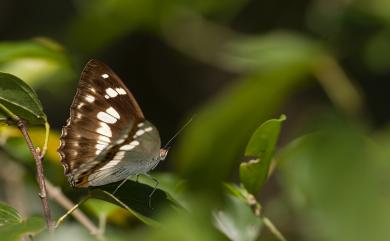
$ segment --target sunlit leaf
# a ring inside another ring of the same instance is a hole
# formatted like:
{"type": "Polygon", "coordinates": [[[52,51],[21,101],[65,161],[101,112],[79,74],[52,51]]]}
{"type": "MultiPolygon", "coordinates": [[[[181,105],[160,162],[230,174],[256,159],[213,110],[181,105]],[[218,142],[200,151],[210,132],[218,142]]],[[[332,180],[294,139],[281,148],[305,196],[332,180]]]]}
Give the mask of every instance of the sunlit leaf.
{"type": "Polygon", "coordinates": [[[121,207],[117,205],[113,204],[109,202],[97,199],[89,199],[85,204],[85,206],[93,212],[97,217],[101,216],[105,216],[106,217],[111,214],[115,212],[117,212],[118,209],[121,209],[121,207]]]}
{"type": "MultiPolygon", "coordinates": [[[[4,140],[4,148],[11,153],[18,159],[27,159],[31,158],[31,153],[27,149],[25,145],[25,141],[22,135],[17,127],[10,126],[6,128],[0,129],[0,139],[4,140]]],[[[48,144],[48,148],[45,157],[45,159],[52,161],[59,165],[60,155],[56,152],[60,144],[59,139],[60,135],[56,130],[51,130],[49,134],[48,144]]],[[[33,142],[36,146],[43,146],[44,143],[45,129],[41,127],[33,127],[28,129],[31,138],[33,142]]]]}
{"type": "Polygon", "coordinates": [[[259,192],[267,179],[271,162],[272,160],[276,145],[277,140],[280,132],[282,122],[287,118],[283,114],[279,119],[275,119],[269,120],[262,124],[255,132],[252,136],[246,148],[245,153],[245,157],[250,159],[249,161],[241,163],[240,168],[240,179],[243,184],[248,191],[254,195],[259,192]]]}
{"type": "Polygon", "coordinates": [[[120,187],[114,195],[113,193],[121,182],[114,183],[91,189],[90,194],[92,198],[100,199],[117,205],[127,210],[142,221],[150,225],[158,225],[157,215],[162,208],[168,208],[172,210],[179,207],[175,201],[173,201],[169,194],[157,188],[151,197],[149,197],[155,187],[130,180],[128,180],[120,187]]]}
{"type": "Polygon", "coordinates": [[[68,79],[74,75],[69,59],[64,50],[59,44],[50,39],[44,38],[38,38],[32,40],[8,42],[0,42],[0,71],[12,74],[22,79],[35,88],[39,87],[44,84],[51,87],[50,90],[56,90],[62,80],[68,79]]]}
{"type": "Polygon", "coordinates": [[[0,73],[0,104],[4,105],[7,109],[19,117],[27,121],[31,124],[44,124],[46,121],[46,116],[44,112],[43,113],[43,108],[34,90],[24,82],[20,79],[13,75],[4,73],[0,73]]]}

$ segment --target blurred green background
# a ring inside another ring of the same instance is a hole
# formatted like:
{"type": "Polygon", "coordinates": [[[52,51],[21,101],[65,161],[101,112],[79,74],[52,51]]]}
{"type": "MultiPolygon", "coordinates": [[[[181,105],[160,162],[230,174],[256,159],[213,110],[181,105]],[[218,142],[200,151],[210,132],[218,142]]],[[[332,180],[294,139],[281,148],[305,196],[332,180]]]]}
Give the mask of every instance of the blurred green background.
{"type": "MultiPolygon", "coordinates": [[[[83,210],[97,220],[103,216],[108,219],[107,234],[112,240],[127,240],[129,233],[139,240],[280,240],[257,219],[249,214],[252,207],[227,197],[221,182],[240,184],[239,166],[251,135],[266,120],[286,114],[287,120],[283,122],[274,160],[271,164],[272,176],[256,195],[262,206],[262,211],[288,240],[372,240],[390,240],[389,177],[390,133],[388,129],[390,94],[390,2],[385,0],[300,0],[292,1],[228,0],[224,1],[198,0],[177,1],[133,0],[61,0],[53,1],[1,0],[0,5],[0,71],[13,74],[26,82],[37,91],[52,129],[45,166],[48,179],[76,203],[86,192],[72,189],[66,183],[56,150],[61,127],[65,124],[81,70],[88,59],[95,58],[108,64],[123,80],[137,99],[146,117],[158,127],[164,144],[190,117],[195,119],[174,145],[167,161],[160,164],[154,173],[169,192],[190,210],[190,216],[162,211],[163,229],[146,228],[133,216],[118,208],[105,208],[102,215],[99,202],[86,205],[83,210]],[[232,218],[231,227],[219,233],[211,222],[212,212],[223,207],[228,210],[226,216],[232,218]]],[[[0,137],[0,200],[7,202],[25,217],[41,214],[34,174],[33,162],[23,140],[15,129],[1,126],[0,137]]],[[[71,218],[57,233],[69,240],[74,235],[81,240],[91,237],[71,218]]],[[[38,127],[30,131],[37,146],[42,145],[43,131],[38,127]]],[[[65,211],[53,201],[53,216],[59,218],[65,211]]],[[[42,240],[50,240],[50,236],[41,236],[42,240]]]]}

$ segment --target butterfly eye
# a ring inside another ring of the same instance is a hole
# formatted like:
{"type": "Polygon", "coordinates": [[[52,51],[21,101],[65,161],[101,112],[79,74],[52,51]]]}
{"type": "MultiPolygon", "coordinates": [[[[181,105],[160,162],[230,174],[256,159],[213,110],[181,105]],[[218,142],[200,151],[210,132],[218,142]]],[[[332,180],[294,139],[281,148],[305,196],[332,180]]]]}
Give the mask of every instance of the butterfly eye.
{"type": "Polygon", "coordinates": [[[166,149],[162,148],[160,150],[160,160],[163,160],[161,161],[165,160],[166,157],[168,153],[169,149],[170,148],[166,149]]]}

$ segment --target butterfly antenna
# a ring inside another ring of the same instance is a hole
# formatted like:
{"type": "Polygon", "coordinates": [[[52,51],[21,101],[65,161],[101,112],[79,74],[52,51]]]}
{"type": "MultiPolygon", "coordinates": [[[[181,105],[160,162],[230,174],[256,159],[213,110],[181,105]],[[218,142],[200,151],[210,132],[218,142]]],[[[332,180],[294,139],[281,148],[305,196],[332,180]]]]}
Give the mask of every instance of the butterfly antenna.
{"type": "Polygon", "coordinates": [[[171,144],[171,143],[185,128],[192,122],[193,118],[193,117],[189,119],[176,133],[165,145],[163,149],[168,149],[170,144],[171,144]]]}

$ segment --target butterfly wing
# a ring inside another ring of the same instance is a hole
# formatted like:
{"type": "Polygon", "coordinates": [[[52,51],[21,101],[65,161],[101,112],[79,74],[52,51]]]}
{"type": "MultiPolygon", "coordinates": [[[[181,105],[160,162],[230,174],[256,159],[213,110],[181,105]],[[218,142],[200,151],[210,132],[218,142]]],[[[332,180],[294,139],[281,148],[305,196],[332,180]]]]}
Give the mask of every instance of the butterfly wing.
{"type": "Polygon", "coordinates": [[[109,161],[105,163],[105,165],[100,167],[88,176],[88,183],[92,186],[98,186],[113,182],[119,181],[131,176],[139,174],[144,174],[155,167],[160,160],[160,147],[161,143],[158,131],[149,121],[139,122],[136,130],[132,136],[128,138],[125,142],[112,147],[106,157],[109,161]]]}
{"type": "MultiPolygon", "coordinates": [[[[137,125],[145,121],[143,114],[134,97],[116,74],[106,65],[96,60],[92,60],[88,62],[81,75],[80,82],[74,99],[70,109],[70,117],[68,120],[67,125],[63,128],[61,138],[61,145],[59,149],[63,166],[71,184],[77,186],[88,186],[88,176],[105,165],[114,157],[121,144],[132,141],[132,137],[138,129],[137,125]]],[[[159,143],[158,132],[156,137],[159,143]]]]}

